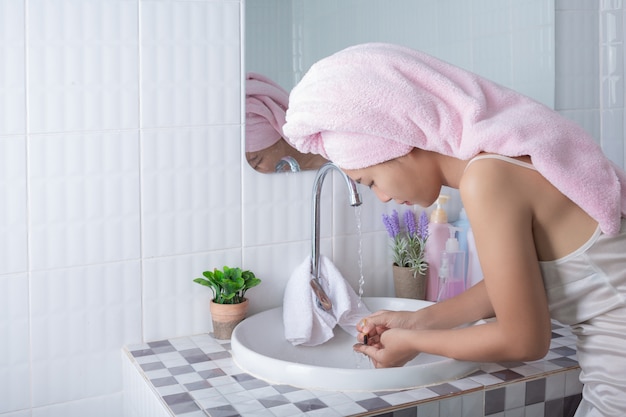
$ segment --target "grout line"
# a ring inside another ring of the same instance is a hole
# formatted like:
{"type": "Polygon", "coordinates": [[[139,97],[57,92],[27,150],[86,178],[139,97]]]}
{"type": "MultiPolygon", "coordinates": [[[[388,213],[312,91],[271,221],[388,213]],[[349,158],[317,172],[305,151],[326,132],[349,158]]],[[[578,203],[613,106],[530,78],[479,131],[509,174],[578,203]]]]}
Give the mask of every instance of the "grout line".
{"type": "Polygon", "coordinates": [[[23,5],[24,19],[23,23],[24,33],[24,128],[25,188],[25,205],[26,211],[25,215],[26,237],[26,266],[28,310],[28,348],[29,400],[29,406],[32,410],[33,404],[33,393],[35,387],[33,369],[33,328],[32,323],[33,319],[32,315],[33,297],[32,269],[31,264],[32,257],[31,248],[31,201],[30,164],[30,142],[29,119],[29,107],[30,103],[29,98],[29,25],[29,0],[24,0],[23,5]]]}
{"type": "Polygon", "coordinates": [[[245,132],[245,116],[246,112],[245,103],[246,92],[245,90],[246,68],[245,51],[246,53],[245,38],[246,33],[245,28],[245,6],[246,0],[241,0],[239,4],[239,35],[240,73],[240,116],[239,120],[240,126],[240,147],[239,151],[240,159],[240,222],[241,226],[240,231],[240,257],[242,269],[250,269],[246,266],[245,251],[246,226],[245,215],[245,207],[246,195],[245,191],[246,179],[246,170],[251,168],[247,161],[245,150],[245,143],[246,139],[245,132]]]}
{"type": "Polygon", "coordinates": [[[138,131],[137,135],[138,147],[138,184],[139,194],[138,198],[139,222],[139,266],[140,306],[140,313],[141,341],[145,342],[146,323],[145,322],[146,311],[145,300],[145,289],[147,286],[145,280],[144,257],[144,230],[143,199],[144,195],[142,158],[143,154],[142,97],[142,80],[141,75],[143,66],[142,55],[142,4],[141,0],[137,0],[137,89],[138,93],[137,98],[138,131]]]}

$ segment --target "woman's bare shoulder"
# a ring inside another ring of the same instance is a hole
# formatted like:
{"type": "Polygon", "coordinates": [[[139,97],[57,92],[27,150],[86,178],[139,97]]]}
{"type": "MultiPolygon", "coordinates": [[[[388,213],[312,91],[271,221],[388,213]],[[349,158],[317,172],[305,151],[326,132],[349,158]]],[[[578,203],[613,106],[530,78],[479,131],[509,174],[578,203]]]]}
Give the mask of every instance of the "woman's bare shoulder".
{"type": "Polygon", "coordinates": [[[474,161],[468,165],[461,179],[459,188],[461,193],[464,198],[481,199],[487,199],[489,200],[507,198],[512,202],[519,204],[524,198],[524,192],[530,187],[536,187],[538,183],[546,180],[532,168],[512,163],[504,160],[492,158],[486,158],[474,161]]]}

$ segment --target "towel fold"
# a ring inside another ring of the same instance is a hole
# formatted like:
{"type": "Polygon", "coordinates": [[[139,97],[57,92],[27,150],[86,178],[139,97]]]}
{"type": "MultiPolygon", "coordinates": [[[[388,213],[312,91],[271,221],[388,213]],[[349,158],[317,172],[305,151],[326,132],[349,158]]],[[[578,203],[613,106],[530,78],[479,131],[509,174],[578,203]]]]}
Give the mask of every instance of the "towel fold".
{"type": "Polygon", "coordinates": [[[530,98],[426,54],[396,45],[373,43],[347,48],[315,63],[291,92],[283,131],[286,138],[300,151],[320,154],[345,169],[364,168],[405,155],[415,147],[467,161],[483,151],[513,157],[529,155],[538,172],[597,221],[603,232],[614,236],[620,229],[622,215],[626,216],[626,173],[611,162],[591,136],[580,126],[530,98]]]}
{"type": "Polygon", "coordinates": [[[283,137],[282,126],[285,122],[285,114],[288,103],[288,92],[281,87],[269,78],[253,72],[247,74],[246,81],[246,152],[256,152],[267,148],[273,145],[283,137]]]}
{"type": "Polygon", "coordinates": [[[337,324],[344,330],[353,336],[357,336],[356,323],[370,313],[349,284],[329,259],[320,255],[320,284],[332,302],[332,307],[331,311],[325,311],[318,307],[315,295],[310,287],[311,273],[311,265],[310,256],[293,271],[285,289],[283,304],[283,317],[285,332],[285,338],[294,345],[313,346],[324,343],[333,337],[333,330],[337,324]]]}

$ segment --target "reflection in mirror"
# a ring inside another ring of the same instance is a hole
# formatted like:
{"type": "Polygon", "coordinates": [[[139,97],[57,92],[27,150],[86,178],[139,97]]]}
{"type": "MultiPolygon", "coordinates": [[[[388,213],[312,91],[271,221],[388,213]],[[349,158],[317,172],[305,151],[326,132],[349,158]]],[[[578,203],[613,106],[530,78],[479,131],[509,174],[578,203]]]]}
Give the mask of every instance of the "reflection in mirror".
{"type": "MultiPolygon", "coordinates": [[[[283,99],[313,63],[349,46],[366,42],[390,42],[420,50],[521,92],[549,106],[554,108],[554,6],[552,0],[512,0],[505,2],[469,2],[465,0],[434,1],[430,0],[314,0],[247,0],[245,4],[246,32],[245,57],[247,73],[253,78],[257,76],[282,92],[283,101],[277,105],[285,109],[289,102],[283,99]]],[[[272,144],[264,149],[249,132],[250,126],[262,122],[248,104],[252,90],[246,86],[246,155],[251,165],[259,172],[276,172],[277,163],[280,171],[292,171],[316,169],[326,161],[319,156],[299,153],[284,140],[280,131],[284,118],[275,122],[278,129],[264,127],[272,138],[260,141],[272,144]]],[[[274,116],[267,109],[264,114],[270,117],[265,123],[270,127],[274,116]]],[[[267,104],[270,100],[266,96],[258,99],[267,104]]]]}
{"type": "Polygon", "coordinates": [[[282,134],[282,127],[285,122],[285,114],[288,103],[288,92],[268,77],[251,72],[246,75],[246,159],[255,170],[265,173],[280,172],[295,172],[316,169],[327,161],[323,158],[317,155],[301,153],[287,143],[282,134]]]}

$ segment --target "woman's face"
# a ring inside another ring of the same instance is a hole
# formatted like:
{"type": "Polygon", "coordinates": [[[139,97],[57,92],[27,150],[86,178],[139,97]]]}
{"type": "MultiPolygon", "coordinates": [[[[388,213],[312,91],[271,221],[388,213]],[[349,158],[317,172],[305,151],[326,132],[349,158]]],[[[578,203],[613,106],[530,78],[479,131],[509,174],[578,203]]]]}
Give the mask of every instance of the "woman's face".
{"type": "Polygon", "coordinates": [[[276,164],[285,154],[284,147],[285,140],[281,138],[281,139],[268,148],[253,152],[246,152],[246,157],[250,165],[256,170],[263,173],[274,173],[276,164]]]}
{"type": "Polygon", "coordinates": [[[303,170],[310,170],[317,169],[327,161],[320,156],[309,154],[303,154],[291,146],[289,143],[282,138],[271,146],[262,150],[253,152],[246,152],[246,157],[250,165],[259,172],[266,173],[272,173],[276,172],[276,164],[284,157],[291,157],[295,159],[303,170]]]}
{"type": "Polygon", "coordinates": [[[369,187],[381,201],[386,202],[393,200],[398,204],[417,205],[428,207],[435,202],[440,193],[442,184],[438,169],[430,153],[414,149],[413,151],[402,157],[366,168],[351,170],[342,170],[356,182],[369,187]]]}

